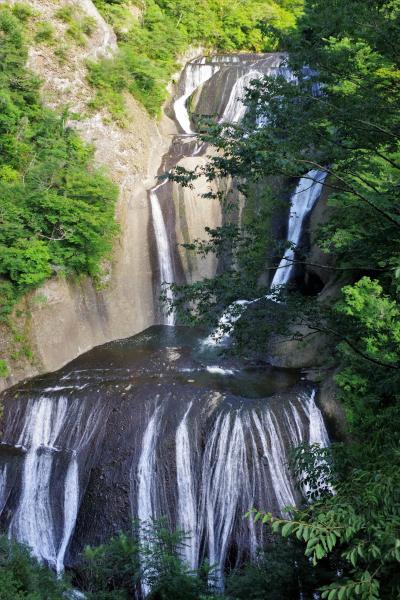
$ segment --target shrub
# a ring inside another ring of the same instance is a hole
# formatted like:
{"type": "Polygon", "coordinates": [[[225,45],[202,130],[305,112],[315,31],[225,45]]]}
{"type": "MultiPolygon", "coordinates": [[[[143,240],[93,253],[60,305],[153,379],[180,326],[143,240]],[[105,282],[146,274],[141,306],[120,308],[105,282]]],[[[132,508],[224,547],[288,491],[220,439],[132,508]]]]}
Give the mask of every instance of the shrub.
{"type": "Polygon", "coordinates": [[[50,23],[44,22],[39,22],[36,29],[35,38],[35,42],[41,43],[52,44],[54,41],[54,27],[50,23]]]}
{"type": "Polygon", "coordinates": [[[4,535],[0,539],[0,600],[61,600],[65,599],[65,592],[68,588],[67,584],[62,580],[56,578],[55,574],[44,566],[39,564],[36,560],[31,557],[27,548],[9,540],[4,535]]]}

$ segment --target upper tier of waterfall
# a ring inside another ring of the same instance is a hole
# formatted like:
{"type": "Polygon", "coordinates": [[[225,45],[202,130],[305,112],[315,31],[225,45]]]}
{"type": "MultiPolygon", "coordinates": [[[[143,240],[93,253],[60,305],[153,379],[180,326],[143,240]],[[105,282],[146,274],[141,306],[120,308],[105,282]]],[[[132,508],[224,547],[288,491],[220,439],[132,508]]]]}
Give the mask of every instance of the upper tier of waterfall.
{"type": "MultiPolygon", "coordinates": [[[[327,174],[326,171],[314,169],[302,177],[290,199],[290,208],[288,222],[287,242],[288,246],[277,268],[270,287],[271,292],[265,297],[274,301],[274,291],[289,283],[294,270],[295,253],[301,237],[305,220],[312,210],[320,197],[327,174]]],[[[257,302],[258,298],[251,300],[238,300],[230,305],[223,313],[220,318],[217,326],[206,339],[205,343],[209,345],[219,345],[225,343],[230,338],[234,325],[248,305],[257,302]]]]}
{"type": "MultiPolygon", "coordinates": [[[[207,150],[206,145],[196,141],[195,131],[190,112],[190,104],[196,102],[196,112],[212,114],[217,121],[237,123],[244,117],[246,107],[243,101],[247,88],[252,81],[267,76],[283,75],[290,77],[289,71],[283,66],[284,54],[242,54],[237,56],[221,55],[197,58],[187,63],[182,72],[177,88],[177,97],[173,104],[174,115],[181,133],[176,136],[160,170],[160,175],[188,160],[195,159],[195,167],[207,150]]],[[[149,192],[157,267],[155,274],[155,300],[157,304],[160,292],[163,286],[167,300],[173,300],[170,284],[175,282],[180,283],[186,281],[190,275],[182,264],[177,249],[178,237],[182,237],[185,242],[192,241],[188,231],[182,231],[188,225],[179,221],[173,201],[173,184],[167,180],[157,183],[149,192]]],[[[165,311],[160,307],[160,322],[173,326],[175,319],[174,313],[165,311]]],[[[207,226],[216,226],[221,223],[201,221],[202,212],[197,210],[196,229],[203,230],[207,226]]],[[[182,205],[184,216],[188,207],[182,205]]],[[[208,200],[209,206],[213,202],[208,200]]]]}
{"type": "Polygon", "coordinates": [[[301,178],[290,200],[290,210],[288,224],[288,231],[287,238],[288,246],[278,266],[271,284],[271,290],[280,286],[289,283],[291,277],[294,269],[295,250],[299,244],[304,222],[306,218],[311,212],[321,195],[324,183],[327,175],[326,171],[314,169],[310,171],[301,178]]]}

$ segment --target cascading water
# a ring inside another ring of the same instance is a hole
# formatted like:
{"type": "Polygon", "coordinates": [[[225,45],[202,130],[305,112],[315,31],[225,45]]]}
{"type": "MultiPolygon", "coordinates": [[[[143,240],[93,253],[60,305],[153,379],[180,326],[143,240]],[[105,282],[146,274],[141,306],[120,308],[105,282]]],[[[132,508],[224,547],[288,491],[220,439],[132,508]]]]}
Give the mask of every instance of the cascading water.
{"type": "MultiPolygon", "coordinates": [[[[156,191],[166,183],[166,181],[153,188],[149,191],[153,222],[154,227],[160,273],[160,279],[161,283],[166,285],[166,297],[168,301],[173,301],[173,294],[170,285],[174,280],[174,272],[170,244],[166,227],[164,220],[160,203],[156,191]]],[[[165,315],[165,324],[170,325],[174,325],[175,321],[175,316],[172,310],[165,315]]]]}
{"type": "MultiPolygon", "coordinates": [[[[305,176],[301,178],[290,200],[290,210],[288,222],[288,233],[287,238],[288,246],[278,266],[270,286],[271,293],[265,297],[274,300],[274,291],[289,283],[294,269],[295,250],[299,243],[305,219],[311,212],[321,195],[327,172],[320,170],[311,170],[305,176]]],[[[248,305],[258,301],[256,300],[238,300],[228,307],[223,313],[215,330],[205,340],[206,345],[218,345],[227,341],[233,329],[235,323],[241,316],[248,305]]]]}
{"type": "MultiPolygon", "coordinates": [[[[300,500],[287,465],[291,449],[303,442],[328,444],[328,436],[310,384],[300,380],[300,373],[277,369],[248,371],[240,364],[227,362],[211,349],[204,351],[200,336],[183,328],[158,326],[130,339],[111,343],[87,353],[57,373],[33,380],[4,394],[3,434],[0,446],[0,526],[8,535],[28,544],[36,556],[60,572],[67,565],[75,564],[85,544],[101,543],[119,531],[131,527],[132,518],[147,522],[164,515],[172,528],[181,528],[190,534],[181,555],[191,568],[197,568],[206,557],[216,568],[217,583],[222,588],[224,571],[256,555],[263,542],[263,527],[242,516],[254,506],[282,515],[285,507],[300,500]]],[[[174,106],[182,129],[188,134],[179,138],[172,164],[186,153],[192,157],[201,151],[191,138],[191,127],[186,102],[198,86],[223,89],[217,118],[237,122],[243,115],[243,96],[245,85],[256,74],[277,72],[282,58],[277,56],[204,57],[188,68],[182,79],[180,102],[174,106]]],[[[161,208],[170,183],[166,182],[149,191],[161,283],[174,281],[177,273],[172,245],[173,236],[161,208]]],[[[300,209],[306,199],[317,200],[319,188],[299,186],[300,209]]],[[[281,268],[290,276],[290,254],[281,268]]],[[[165,317],[165,325],[174,325],[173,315],[165,317]]],[[[149,591],[144,586],[138,597],[149,591]]],[[[322,175],[317,183],[323,185],[322,175]]]]}
{"type": "MultiPolygon", "coordinates": [[[[8,526],[8,535],[27,544],[31,549],[34,556],[50,565],[58,572],[63,570],[65,554],[74,530],[80,500],[79,463],[86,464],[88,450],[92,448],[99,434],[98,429],[99,421],[105,412],[105,407],[94,407],[88,414],[89,407],[80,406],[65,395],[57,395],[53,393],[28,399],[25,409],[19,402],[16,407],[15,419],[7,424],[2,444],[6,443],[15,448],[23,448],[23,462],[21,476],[21,491],[8,526]]],[[[7,490],[7,479],[3,486],[7,490]]],[[[7,463],[2,470],[7,469],[7,463]]],[[[7,503],[5,497],[3,504],[7,503]]]]}
{"type": "MultiPolygon", "coordinates": [[[[176,120],[185,135],[194,135],[187,106],[187,102],[191,95],[204,83],[220,70],[220,66],[206,63],[205,58],[203,57],[187,63],[182,73],[179,84],[180,95],[175,101],[173,107],[176,120]]],[[[167,286],[165,292],[167,302],[172,302],[173,294],[169,285],[175,281],[172,249],[158,194],[161,187],[168,184],[167,180],[162,183],[153,187],[149,193],[156,244],[160,276],[160,283],[167,286]]],[[[164,317],[164,324],[171,325],[175,324],[175,314],[170,311],[164,317]]],[[[199,154],[204,145],[196,143],[191,151],[192,156],[199,154]]]]}
{"type": "Polygon", "coordinates": [[[240,77],[237,80],[233,86],[229,99],[222,116],[219,122],[236,123],[240,122],[243,118],[247,109],[246,105],[243,102],[247,88],[248,88],[253,80],[258,80],[263,77],[263,73],[253,68],[250,69],[250,70],[240,77]]]}
{"type": "Polygon", "coordinates": [[[186,532],[190,535],[191,543],[184,546],[183,557],[189,566],[193,569],[197,568],[199,555],[198,520],[196,492],[196,484],[194,477],[193,458],[191,454],[190,433],[188,425],[188,415],[192,407],[192,403],[190,403],[177,429],[175,438],[176,452],[177,485],[178,491],[178,523],[181,530],[186,532]]]}
{"type": "Polygon", "coordinates": [[[289,216],[287,241],[289,246],[285,252],[283,257],[279,264],[271,285],[271,290],[289,282],[294,268],[295,248],[298,246],[303,227],[303,223],[314,207],[321,195],[324,183],[327,175],[326,171],[316,170],[311,170],[305,176],[301,178],[290,200],[291,207],[289,216]]]}
{"type": "Polygon", "coordinates": [[[43,397],[36,401],[31,401],[28,407],[25,425],[18,442],[28,448],[24,464],[23,483],[20,501],[11,521],[9,533],[14,537],[29,544],[35,556],[43,559],[53,566],[57,564],[57,553],[51,503],[49,495],[52,466],[54,455],[59,451],[55,444],[64,421],[67,408],[66,398],[60,397],[56,403],[49,398],[43,397]]]}
{"type": "Polygon", "coordinates": [[[174,112],[177,121],[185,134],[196,134],[192,129],[189,113],[187,107],[187,102],[191,95],[204,83],[220,70],[220,66],[206,63],[204,58],[199,59],[195,59],[187,64],[183,71],[179,86],[183,90],[181,94],[174,103],[174,112]]]}
{"type": "MultiPolygon", "coordinates": [[[[199,425],[200,414],[193,399],[189,402],[181,418],[175,424],[175,445],[176,473],[173,467],[168,468],[168,481],[175,480],[177,489],[176,524],[190,534],[183,551],[183,556],[191,568],[197,567],[205,557],[217,568],[215,574],[218,583],[221,587],[226,564],[233,566],[245,557],[255,556],[262,539],[262,530],[250,520],[244,520],[242,515],[255,506],[273,508],[283,514],[285,507],[296,505],[298,498],[288,467],[290,449],[302,442],[312,441],[323,446],[327,444],[328,438],[321,414],[314,401],[315,391],[296,393],[287,408],[275,403],[242,403],[234,409],[226,400],[214,412],[213,425],[203,430],[202,441],[189,433],[199,425]],[[194,456],[200,461],[195,465],[194,456]],[[236,556],[231,555],[234,548],[236,556]]],[[[154,456],[168,458],[169,439],[163,439],[159,409],[155,409],[143,436],[142,449],[138,459],[137,476],[132,481],[132,495],[139,497],[135,515],[148,520],[161,516],[156,506],[163,502],[158,497],[158,504],[152,499],[160,469],[154,456]]]]}
{"type": "MultiPolygon", "coordinates": [[[[270,55],[243,55],[239,57],[232,57],[225,55],[198,58],[191,61],[184,67],[178,86],[178,96],[173,105],[176,121],[184,133],[176,136],[173,145],[177,142],[184,156],[195,157],[204,151],[206,145],[195,140],[196,133],[193,129],[188,107],[189,99],[206,84],[211,85],[216,75],[221,76],[222,104],[217,107],[219,122],[238,123],[243,117],[246,110],[244,99],[247,88],[253,80],[261,78],[265,75],[282,75],[282,54],[270,55]]],[[[171,226],[166,223],[162,210],[163,203],[160,194],[164,194],[171,207],[172,201],[170,194],[169,181],[165,181],[153,187],[149,192],[159,271],[159,285],[166,285],[165,294],[168,305],[173,299],[173,294],[169,285],[177,280],[174,263],[178,259],[174,250],[174,237],[171,226]]],[[[182,156],[179,152],[177,157],[169,156],[166,162],[168,170],[176,166],[182,156]]],[[[176,316],[170,311],[163,315],[163,324],[174,325],[176,316]]],[[[210,225],[204,222],[204,226],[210,225]]]]}
{"type": "Polygon", "coordinates": [[[165,515],[172,528],[183,528],[189,535],[181,557],[194,569],[206,558],[216,566],[217,583],[221,587],[224,571],[255,555],[263,540],[263,528],[242,516],[254,506],[279,513],[300,499],[287,466],[291,449],[303,442],[327,444],[328,438],[322,416],[315,402],[313,390],[296,375],[280,370],[247,372],[238,364],[218,363],[218,354],[207,359],[203,354],[200,336],[193,342],[178,338],[174,328],[166,327],[166,338],[150,331],[129,341],[110,344],[78,359],[76,366],[35,382],[35,387],[21,387],[6,398],[4,417],[6,426],[0,450],[0,469],[12,468],[13,478],[7,477],[4,487],[5,504],[0,523],[11,536],[26,542],[37,556],[61,571],[66,557],[76,557],[85,544],[104,539],[130,524],[132,518],[147,522],[165,515]]]}

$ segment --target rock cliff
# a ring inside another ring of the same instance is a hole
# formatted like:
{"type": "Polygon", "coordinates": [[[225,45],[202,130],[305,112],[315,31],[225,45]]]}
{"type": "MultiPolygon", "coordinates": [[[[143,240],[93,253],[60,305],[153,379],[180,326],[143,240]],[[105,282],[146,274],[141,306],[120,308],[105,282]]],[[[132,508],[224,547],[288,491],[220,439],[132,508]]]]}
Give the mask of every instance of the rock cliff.
{"type": "MultiPolygon", "coordinates": [[[[13,317],[14,329],[3,328],[1,332],[0,353],[10,365],[10,376],[0,380],[0,390],[34,374],[55,370],[82,353],[101,343],[134,334],[157,322],[157,294],[154,294],[152,260],[154,241],[151,231],[151,216],[147,192],[154,184],[163,156],[167,152],[176,129],[175,122],[164,113],[159,121],[155,121],[133,97],[126,95],[127,120],[123,127],[114,122],[106,110],[93,112],[87,108],[95,93],[86,80],[86,61],[112,55],[117,48],[115,35],[90,0],[30,0],[29,3],[39,18],[52,24],[56,30],[57,39],[64,39],[67,25],[54,16],[60,6],[76,7],[94,20],[95,26],[85,46],[69,44],[67,61],[61,62],[50,45],[31,43],[29,54],[29,67],[39,75],[43,82],[42,91],[44,103],[56,109],[67,106],[74,117],[68,124],[78,129],[84,140],[95,147],[95,162],[105,169],[120,189],[116,215],[121,229],[110,264],[106,266],[106,274],[101,289],[97,289],[89,278],[76,281],[53,278],[21,302],[13,317]]],[[[213,224],[218,224],[220,216],[216,210],[204,217],[215,219],[213,224]]],[[[185,228],[189,236],[198,236],[198,227],[192,234],[190,222],[185,228]]],[[[206,272],[210,275],[214,265],[209,265],[206,272]]]]}

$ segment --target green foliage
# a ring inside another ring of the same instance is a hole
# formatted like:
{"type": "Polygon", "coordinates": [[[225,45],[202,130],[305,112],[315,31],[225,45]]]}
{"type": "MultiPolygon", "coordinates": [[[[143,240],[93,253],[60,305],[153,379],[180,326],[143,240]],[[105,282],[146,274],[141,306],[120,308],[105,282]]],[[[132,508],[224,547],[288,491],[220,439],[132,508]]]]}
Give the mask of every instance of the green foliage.
{"type": "Polygon", "coordinates": [[[55,574],[32,558],[26,548],[8,540],[4,535],[0,539],[0,600],[62,600],[66,597],[65,593],[68,588],[64,581],[56,578],[55,574]]]}
{"type": "Polygon", "coordinates": [[[88,598],[99,600],[121,600],[131,598],[140,587],[141,582],[151,589],[147,597],[151,600],[198,600],[211,597],[213,593],[208,584],[209,569],[205,566],[198,571],[192,572],[179,557],[183,549],[187,536],[182,532],[171,532],[162,519],[148,524],[135,525],[133,534],[120,533],[106,544],[94,548],[86,547],[84,555],[84,562],[81,574],[81,585],[88,593],[88,598]]]}
{"type": "Polygon", "coordinates": [[[278,536],[274,541],[267,544],[263,552],[259,555],[254,563],[246,564],[240,569],[236,569],[227,577],[225,594],[229,600],[270,600],[295,599],[301,597],[307,600],[315,598],[315,592],[326,579],[327,573],[323,572],[317,573],[312,567],[309,560],[305,557],[300,543],[295,541],[283,539],[278,536]]]}
{"type": "Polygon", "coordinates": [[[43,43],[51,45],[54,41],[54,28],[51,23],[45,22],[39,22],[36,27],[35,41],[39,43],[43,43]]]}
{"type": "Polygon", "coordinates": [[[34,14],[34,12],[30,6],[27,4],[18,2],[12,5],[12,11],[15,17],[16,17],[23,23],[27,22],[34,14]]]}
{"type": "Polygon", "coordinates": [[[0,88],[1,92],[0,143],[0,316],[8,314],[18,297],[37,286],[54,273],[99,275],[101,261],[111,250],[112,238],[116,231],[114,212],[117,190],[107,177],[92,165],[92,149],[84,145],[78,135],[66,123],[67,115],[58,115],[42,106],[39,93],[40,82],[25,66],[27,51],[19,21],[6,6],[0,10],[0,88]]]}
{"type": "Polygon", "coordinates": [[[113,2],[97,0],[96,5],[115,29],[119,39],[119,50],[116,57],[89,64],[89,81],[98,91],[93,107],[107,106],[115,118],[123,122],[125,114],[123,92],[128,91],[140,101],[151,115],[157,116],[167,96],[167,85],[177,68],[177,58],[191,45],[204,45],[215,51],[229,51],[245,50],[258,52],[275,49],[277,41],[273,28],[286,32],[292,29],[301,10],[301,2],[282,3],[272,0],[250,0],[235,2],[224,0],[204,0],[200,3],[193,0],[146,0],[143,7],[143,17],[139,20],[132,15],[129,1],[113,2]]]}
{"type": "Polygon", "coordinates": [[[276,600],[298,598],[300,591],[305,600],[311,600],[319,584],[327,581],[327,574],[323,572],[317,575],[304,555],[299,543],[277,539],[267,544],[265,550],[253,564],[246,564],[232,572],[227,578],[225,594],[215,591],[212,584],[212,569],[206,564],[196,571],[191,571],[179,557],[188,538],[181,532],[171,532],[162,520],[141,526],[139,537],[139,526],[135,525],[133,534],[120,534],[102,546],[85,548],[85,558],[79,577],[79,587],[84,590],[90,600],[123,600],[133,597],[140,586],[141,580],[149,589],[148,598],[152,600],[210,600],[219,598],[229,600],[276,600]]]}
{"type": "Polygon", "coordinates": [[[2,359],[0,359],[0,377],[7,377],[9,373],[9,369],[6,361],[2,359]]]}
{"type": "Polygon", "coordinates": [[[357,323],[358,329],[359,345],[367,356],[393,368],[400,368],[400,307],[396,301],[383,293],[383,289],[379,282],[368,277],[363,277],[356,284],[345,286],[342,290],[344,299],[335,306],[337,311],[345,315],[357,323]]]}
{"type": "Polygon", "coordinates": [[[55,16],[62,21],[67,24],[66,34],[79,45],[84,46],[86,43],[87,36],[90,36],[94,31],[96,24],[95,20],[81,12],[78,7],[64,6],[56,11],[55,16]]]}

